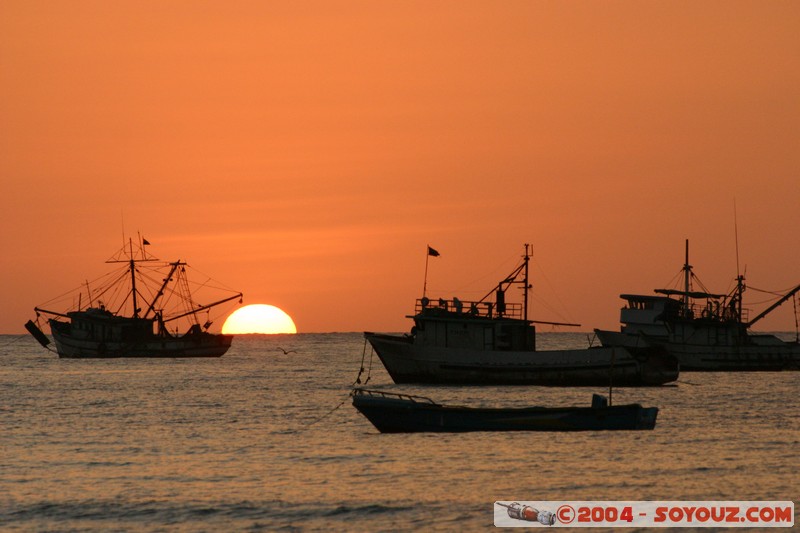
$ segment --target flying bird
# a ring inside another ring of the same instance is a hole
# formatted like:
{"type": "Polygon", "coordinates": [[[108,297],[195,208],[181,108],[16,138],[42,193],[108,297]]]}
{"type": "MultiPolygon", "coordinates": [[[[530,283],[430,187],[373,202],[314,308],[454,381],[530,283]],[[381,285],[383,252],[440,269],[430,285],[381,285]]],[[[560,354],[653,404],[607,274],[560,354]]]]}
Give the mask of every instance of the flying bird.
{"type": "Polygon", "coordinates": [[[296,353],[296,351],[294,350],[288,350],[288,351],[280,347],[277,347],[277,349],[282,351],[285,354],[283,355],[287,355],[290,353],[296,353]]]}

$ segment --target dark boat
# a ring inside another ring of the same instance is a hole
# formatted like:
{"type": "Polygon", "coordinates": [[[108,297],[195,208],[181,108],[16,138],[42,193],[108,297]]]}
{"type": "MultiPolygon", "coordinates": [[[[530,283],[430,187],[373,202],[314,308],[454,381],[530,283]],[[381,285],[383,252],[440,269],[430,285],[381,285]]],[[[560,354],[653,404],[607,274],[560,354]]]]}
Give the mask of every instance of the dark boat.
{"type": "Polygon", "coordinates": [[[477,408],[441,405],[426,397],[416,396],[357,388],[352,391],[353,406],[360,412],[382,433],[439,432],[502,431],[588,431],[611,430],[651,430],[655,427],[658,407],[646,407],[636,404],[609,406],[605,397],[593,394],[592,407],[537,407],[515,408],[477,408]]]}
{"type": "Polygon", "coordinates": [[[537,350],[535,323],[575,326],[578,324],[558,324],[551,322],[539,322],[528,319],[528,294],[530,287],[528,275],[529,249],[526,244],[522,263],[480,301],[465,301],[458,299],[431,299],[424,297],[417,301],[414,315],[409,316],[415,323],[408,335],[396,335],[365,332],[366,337],[395,383],[474,384],[531,384],[553,386],[606,386],[611,380],[615,386],[638,386],[659,385],[677,380],[679,373],[677,359],[661,348],[629,346],[610,348],[601,346],[578,349],[537,350]],[[513,285],[522,285],[523,303],[507,302],[506,292],[513,285]]]}
{"type": "Polygon", "coordinates": [[[209,304],[199,304],[193,295],[187,273],[187,263],[181,261],[163,262],[150,255],[145,248],[149,243],[143,239],[135,247],[132,239],[107,262],[122,266],[99,280],[65,295],[74,307],[66,311],[54,311],[36,306],[37,324],[29,320],[24,327],[48,350],[50,341],[38,325],[39,318],[46,314],[59,358],[182,357],[220,357],[227,351],[234,336],[210,333],[211,318],[207,316],[201,327],[200,314],[214,307],[233,300],[241,300],[243,294],[238,292],[209,304]]]}
{"type": "Polygon", "coordinates": [[[743,275],[737,276],[735,288],[728,294],[709,293],[695,275],[689,262],[689,244],[687,239],[685,263],[683,267],[683,286],[678,289],[657,289],[654,295],[640,295],[626,294],[620,295],[627,303],[620,313],[621,331],[595,330],[603,346],[621,348],[656,347],[663,348],[678,359],[681,371],[775,371],[800,369],[800,342],[783,340],[774,335],[753,333],[750,328],[800,291],[800,285],[793,288],[756,316],[749,320],[749,310],[743,307],[745,287],[743,275]],[[695,282],[703,290],[694,290],[695,282]]]}

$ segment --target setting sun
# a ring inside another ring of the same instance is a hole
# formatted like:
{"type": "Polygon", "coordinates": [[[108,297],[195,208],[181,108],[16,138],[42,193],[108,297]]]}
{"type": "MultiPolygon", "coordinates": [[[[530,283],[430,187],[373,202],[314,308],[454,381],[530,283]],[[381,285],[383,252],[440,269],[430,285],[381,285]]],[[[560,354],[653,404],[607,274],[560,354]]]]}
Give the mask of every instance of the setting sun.
{"type": "Polygon", "coordinates": [[[226,334],[248,334],[252,333],[269,334],[275,334],[286,333],[293,334],[297,332],[295,324],[291,317],[278,307],[264,304],[251,304],[243,307],[233,312],[226,320],[221,331],[226,334]]]}

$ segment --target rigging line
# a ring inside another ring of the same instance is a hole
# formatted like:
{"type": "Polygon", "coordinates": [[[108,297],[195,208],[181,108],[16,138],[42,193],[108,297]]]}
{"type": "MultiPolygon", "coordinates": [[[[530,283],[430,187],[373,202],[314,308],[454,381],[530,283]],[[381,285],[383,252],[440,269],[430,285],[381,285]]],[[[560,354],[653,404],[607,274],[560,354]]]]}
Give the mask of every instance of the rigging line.
{"type": "MultiPolygon", "coordinates": [[[[151,273],[140,272],[141,285],[148,291],[150,297],[145,297],[146,302],[151,306],[158,294],[156,287],[160,287],[168,273],[163,271],[165,267],[161,267],[161,270],[155,270],[151,273]],[[158,278],[153,276],[158,273],[158,278]],[[160,276],[161,280],[158,279],[160,276]]],[[[145,296],[140,290],[140,294],[144,297],[145,296]]]]}
{"type": "Polygon", "coordinates": [[[756,305],[761,305],[767,303],[773,302],[777,300],[777,298],[769,298],[769,299],[758,301],[749,301],[748,300],[747,305],[751,306],[756,305]]]}
{"type": "Polygon", "coordinates": [[[192,267],[186,263],[185,267],[188,274],[190,270],[193,276],[198,275],[205,277],[205,281],[201,282],[189,280],[189,283],[200,288],[207,287],[223,291],[229,291],[235,293],[241,292],[240,291],[231,287],[220,281],[213,278],[195,267],[192,267]]]}
{"type": "Polygon", "coordinates": [[[128,291],[123,289],[121,285],[113,288],[109,288],[98,295],[94,295],[93,299],[97,304],[98,307],[103,306],[110,310],[119,307],[121,301],[123,306],[127,298],[128,291]]]}
{"type": "Polygon", "coordinates": [[[541,307],[547,310],[557,316],[562,320],[567,321],[572,321],[572,319],[566,316],[565,316],[546,301],[536,294],[532,294],[531,297],[533,301],[537,304],[537,307],[541,307]]]}
{"type": "MultiPolygon", "coordinates": [[[[126,296],[125,297],[116,309],[115,314],[119,314],[122,310],[127,302],[131,295],[131,292],[127,292],[126,296]]],[[[113,304],[109,304],[108,307],[109,307],[113,304]]]]}
{"type": "MultiPolygon", "coordinates": [[[[75,293],[83,290],[85,283],[82,284],[65,292],[62,294],[54,297],[47,301],[40,304],[42,306],[47,305],[60,300],[75,293]]],[[[109,282],[100,282],[104,279],[118,273],[121,269],[119,269],[107,273],[101,276],[90,281],[89,283],[93,285],[97,284],[101,288],[105,286],[109,282]]]]}
{"type": "Polygon", "coordinates": [[[703,292],[709,293],[710,292],[697,275],[693,272],[691,274],[692,280],[696,281],[699,285],[703,292]]]}
{"type": "MultiPolygon", "coordinates": [[[[124,280],[127,276],[127,271],[122,270],[118,270],[116,278],[108,281],[106,284],[92,290],[92,300],[98,300],[102,298],[110,291],[119,291],[120,289],[120,282],[124,280]]],[[[112,300],[114,299],[112,292],[112,300]]]]}
{"type": "MultiPolygon", "coordinates": [[[[201,271],[195,267],[191,267],[191,270],[208,278],[208,281],[212,281],[221,285],[221,287],[213,287],[216,288],[224,289],[239,293],[239,291],[231,287],[226,285],[225,283],[212,278],[207,274],[201,271]]],[[[186,266],[189,267],[188,263],[186,266]]]]}
{"type": "Polygon", "coordinates": [[[187,299],[185,294],[186,290],[182,283],[183,274],[177,269],[173,274],[172,284],[167,284],[164,288],[161,298],[160,307],[167,314],[176,313],[193,310],[187,306],[187,299]]]}
{"type": "MultiPolygon", "coordinates": [[[[561,317],[565,316],[571,322],[576,322],[571,316],[571,314],[568,309],[559,296],[552,283],[537,260],[532,256],[531,257],[534,264],[542,275],[542,276],[561,307],[562,308],[561,312],[552,310],[561,317]],[[561,314],[563,311],[564,315],[561,314]]],[[[534,295],[532,290],[531,293],[534,298],[541,298],[541,296],[534,295]]]]}
{"type": "MultiPolygon", "coordinates": [[[[170,279],[174,283],[170,284],[168,283],[164,288],[164,292],[161,298],[161,304],[162,308],[166,309],[171,304],[173,297],[180,299],[181,297],[178,291],[177,284],[174,279],[170,279]]],[[[172,275],[176,278],[180,275],[177,272],[172,275]]]]}
{"type": "Polygon", "coordinates": [[[440,290],[439,292],[442,293],[446,292],[457,293],[471,292],[476,293],[482,293],[485,289],[476,289],[472,291],[466,291],[465,288],[480,283],[487,279],[496,277],[497,272],[508,270],[508,264],[512,263],[512,261],[516,261],[518,254],[515,253],[510,255],[505,259],[495,268],[491,271],[462,285],[460,288],[440,290]]]}
{"type": "Polygon", "coordinates": [[[752,286],[748,285],[748,289],[753,291],[760,292],[768,294],[771,294],[775,296],[782,296],[787,293],[795,287],[792,287],[785,289],[777,291],[772,291],[761,289],[756,288],[752,286]]]}
{"type": "MultiPolygon", "coordinates": [[[[106,284],[96,288],[90,289],[90,293],[89,295],[90,301],[98,300],[105,295],[105,293],[114,288],[124,276],[124,273],[114,272],[119,274],[116,279],[106,282],[106,284]]],[[[69,305],[68,309],[78,309],[78,305],[75,301],[75,295],[80,296],[83,292],[84,285],[79,288],[73,290],[67,294],[72,296],[72,301],[69,305]]],[[[57,299],[54,299],[49,302],[53,302],[57,299]]],[[[64,298],[60,300],[67,299],[64,298]]]]}
{"type": "MultiPolygon", "coordinates": [[[[210,283],[215,280],[208,280],[201,286],[216,290],[228,292],[233,293],[237,293],[241,291],[234,289],[228,287],[217,285],[210,283]]],[[[197,282],[191,281],[189,282],[197,286],[197,282]]]]}
{"type": "Polygon", "coordinates": [[[186,307],[186,311],[191,313],[192,319],[193,317],[195,323],[200,323],[196,315],[196,309],[195,304],[191,297],[191,292],[186,275],[185,271],[181,271],[179,278],[179,283],[181,283],[181,289],[184,295],[184,299],[186,307]]]}
{"type": "Polygon", "coordinates": [[[669,287],[674,288],[679,287],[683,277],[683,270],[682,270],[676,274],[668,283],[666,286],[669,287]]]}
{"type": "Polygon", "coordinates": [[[203,283],[193,280],[189,280],[188,270],[190,270],[194,273],[195,272],[200,273],[196,269],[189,269],[188,265],[184,265],[184,275],[186,279],[188,285],[194,286],[198,290],[203,288],[209,286],[213,288],[213,285],[208,284],[213,280],[209,277],[204,275],[206,279],[203,283]]]}

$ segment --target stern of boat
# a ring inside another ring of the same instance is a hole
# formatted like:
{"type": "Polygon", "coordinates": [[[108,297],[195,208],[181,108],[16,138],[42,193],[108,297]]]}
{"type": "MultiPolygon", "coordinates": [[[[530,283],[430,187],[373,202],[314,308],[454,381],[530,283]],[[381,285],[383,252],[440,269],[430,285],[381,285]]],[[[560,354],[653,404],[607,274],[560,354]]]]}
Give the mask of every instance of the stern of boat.
{"type": "Polygon", "coordinates": [[[678,378],[680,371],[679,359],[668,351],[666,348],[658,346],[651,346],[647,347],[630,347],[626,348],[636,360],[640,362],[641,368],[641,377],[643,385],[660,385],[676,381],[678,378]]]}

